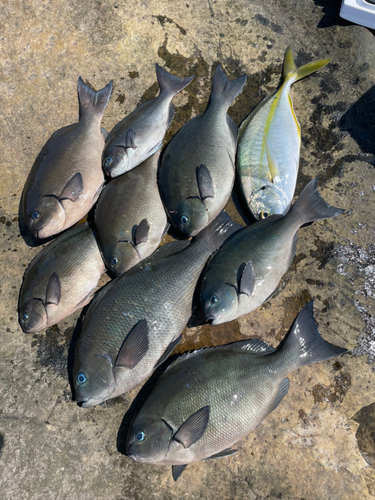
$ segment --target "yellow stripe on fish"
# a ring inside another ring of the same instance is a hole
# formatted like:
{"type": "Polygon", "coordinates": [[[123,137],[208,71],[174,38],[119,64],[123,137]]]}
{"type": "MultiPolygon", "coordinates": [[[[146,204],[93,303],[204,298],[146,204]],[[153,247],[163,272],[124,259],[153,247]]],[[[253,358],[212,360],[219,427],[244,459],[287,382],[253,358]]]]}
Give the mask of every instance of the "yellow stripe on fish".
{"type": "Polygon", "coordinates": [[[283,80],[282,85],[263,100],[246,119],[240,127],[237,159],[240,182],[245,198],[252,213],[258,220],[264,212],[269,215],[276,214],[285,214],[289,209],[294,193],[298,171],[301,131],[293,106],[290,94],[290,88],[293,83],[316,71],[327,64],[331,59],[325,59],[307,64],[297,68],[293,59],[291,48],[287,47],[285,54],[283,66],[283,80]]]}

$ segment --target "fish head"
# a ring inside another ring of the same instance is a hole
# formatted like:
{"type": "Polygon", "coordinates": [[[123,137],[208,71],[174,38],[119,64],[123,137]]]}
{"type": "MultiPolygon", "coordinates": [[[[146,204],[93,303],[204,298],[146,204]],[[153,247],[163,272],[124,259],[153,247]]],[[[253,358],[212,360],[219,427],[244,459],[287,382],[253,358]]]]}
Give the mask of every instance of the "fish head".
{"type": "Polygon", "coordinates": [[[207,287],[206,288],[203,282],[202,295],[202,302],[205,315],[207,320],[212,320],[212,325],[218,324],[232,320],[235,316],[238,308],[238,296],[236,288],[232,285],[226,283],[207,287]]]}
{"type": "Polygon", "coordinates": [[[130,428],[127,439],[127,453],[134,461],[153,463],[158,462],[164,458],[168,451],[173,434],[173,430],[163,419],[146,416],[136,417],[130,428]]]}
{"type": "Polygon", "coordinates": [[[107,265],[111,272],[116,277],[123,273],[132,267],[140,261],[140,257],[137,251],[129,240],[120,240],[106,252],[106,257],[107,265]]]}
{"type": "Polygon", "coordinates": [[[114,378],[112,358],[109,354],[104,353],[100,355],[94,354],[88,356],[83,360],[75,360],[73,368],[73,382],[76,402],[85,408],[93,406],[109,399],[114,392],[116,387],[115,376],[114,378]]]}
{"type": "Polygon", "coordinates": [[[265,219],[271,215],[280,214],[285,215],[289,210],[291,202],[287,197],[283,191],[274,184],[265,185],[253,194],[250,200],[250,207],[254,217],[258,220],[265,219]]]}
{"type": "Polygon", "coordinates": [[[179,203],[177,210],[169,210],[170,217],[174,226],[186,237],[190,237],[195,235],[203,229],[209,222],[209,213],[199,197],[190,197],[179,203]]]}
{"type": "Polygon", "coordinates": [[[65,222],[65,211],[63,206],[57,197],[50,195],[52,196],[43,196],[32,209],[28,209],[25,222],[35,238],[43,239],[56,234],[63,230],[65,222]]]}
{"type": "Polygon", "coordinates": [[[22,330],[26,333],[33,333],[41,330],[47,327],[47,319],[48,321],[46,310],[42,299],[34,298],[27,301],[23,306],[21,305],[19,309],[19,320],[22,330]]]}
{"type": "Polygon", "coordinates": [[[128,171],[129,169],[129,159],[126,148],[122,146],[116,146],[110,150],[105,150],[103,154],[103,168],[105,172],[109,177],[114,178],[128,171]]]}

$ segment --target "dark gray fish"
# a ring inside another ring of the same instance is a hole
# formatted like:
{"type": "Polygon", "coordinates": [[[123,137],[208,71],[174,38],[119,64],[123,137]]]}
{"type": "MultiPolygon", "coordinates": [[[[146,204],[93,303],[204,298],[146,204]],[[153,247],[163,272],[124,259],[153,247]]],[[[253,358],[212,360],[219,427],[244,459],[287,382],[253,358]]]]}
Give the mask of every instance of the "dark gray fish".
{"type": "Polygon", "coordinates": [[[308,183],[290,210],[285,216],[279,215],[273,215],[250,226],[237,233],[211,260],[207,266],[201,287],[201,299],[206,318],[212,320],[212,324],[218,324],[235,319],[254,310],[267,300],[276,289],[282,277],[289,268],[295,254],[298,229],[304,224],[317,220],[338,216],[344,210],[329,206],[320,196],[317,189],[317,178],[308,183]]]}
{"type": "Polygon", "coordinates": [[[206,109],[204,113],[195,117],[182,127],[169,143],[163,155],[159,175],[159,182],[162,198],[173,225],[186,237],[193,236],[210,223],[220,212],[224,207],[231,194],[235,175],[235,163],[238,129],[234,122],[227,114],[228,109],[242,89],[246,81],[245,75],[238,79],[230,82],[219,64],[215,72],[211,95],[206,109]]]}
{"type": "Polygon", "coordinates": [[[114,275],[118,276],[132,267],[140,261],[152,254],[160,244],[167,227],[167,219],[163,205],[161,201],[157,181],[157,169],[160,150],[135,169],[110,181],[103,191],[98,201],[95,214],[95,222],[98,230],[99,240],[104,259],[108,268],[114,275]]]}
{"type": "Polygon", "coordinates": [[[25,273],[19,299],[19,322],[25,334],[39,331],[57,323],[88,303],[92,298],[98,282],[105,269],[104,263],[92,229],[86,223],[77,225],[58,237],[50,243],[33,259],[25,273]]]}
{"type": "Polygon", "coordinates": [[[112,82],[97,93],[90,88],[79,77],[78,84],[79,112],[80,116],[79,122],[65,127],[56,131],[47,142],[35,161],[25,185],[22,200],[23,215],[27,226],[36,238],[46,238],[67,229],[79,221],[86,215],[97,200],[104,182],[104,177],[101,165],[101,157],[107,133],[100,126],[101,120],[112,91],[112,82]]]}
{"type": "Polygon", "coordinates": [[[90,305],[83,323],[81,335],[76,345],[74,356],[73,377],[77,403],[81,402],[84,407],[91,406],[129,391],[150,375],[155,368],[169,355],[180,340],[180,336],[191,315],[193,296],[197,281],[208,258],[237,228],[224,211],[214,222],[190,242],[186,241],[174,242],[163,246],[155,253],[103,288],[90,305]]]}
{"type": "Polygon", "coordinates": [[[193,80],[194,76],[182,80],[168,73],[156,63],[156,73],[161,92],[156,98],[145,101],[114,127],[108,136],[103,156],[103,168],[110,177],[116,177],[132,169],[144,161],[161,147],[166,133],[174,117],[174,107],[171,101],[177,93],[182,90],[193,80]]]}
{"type": "Polygon", "coordinates": [[[289,390],[289,373],[303,366],[344,354],[347,350],[328,343],[320,335],[313,316],[313,303],[309,302],[299,314],[291,331],[276,350],[259,339],[246,340],[185,354],[170,365],[157,382],[136,416],[129,430],[127,441],[127,454],[138,462],[171,465],[174,479],[178,478],[188,463],[232,455],[237,451],[229,448],[257,427],[280,403],[289,390]]]}

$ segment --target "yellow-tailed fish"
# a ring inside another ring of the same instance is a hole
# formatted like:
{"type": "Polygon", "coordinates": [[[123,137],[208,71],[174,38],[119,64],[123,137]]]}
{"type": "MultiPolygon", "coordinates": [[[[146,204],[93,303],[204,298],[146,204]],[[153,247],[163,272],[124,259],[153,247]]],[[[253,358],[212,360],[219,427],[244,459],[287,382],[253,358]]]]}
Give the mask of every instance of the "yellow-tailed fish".
{"type": "Polygon", "coordinates": [[[311,74],[326,65],[330,60],[329,58],[310,63],[297,68],[293,59],[291,48],[289,46],[285,52],[283,68],[283,82],[281,86],[266,97],[253,111],[246,119],[240,127],[238,153],[237,160],[240,183],[248,206],[257,220],[275,214],[286,214],[289,210],[295,189],[298,171],[301,136],[300,126],[294,112],[290,92],[290,88],[293,83],[311,74]]]}

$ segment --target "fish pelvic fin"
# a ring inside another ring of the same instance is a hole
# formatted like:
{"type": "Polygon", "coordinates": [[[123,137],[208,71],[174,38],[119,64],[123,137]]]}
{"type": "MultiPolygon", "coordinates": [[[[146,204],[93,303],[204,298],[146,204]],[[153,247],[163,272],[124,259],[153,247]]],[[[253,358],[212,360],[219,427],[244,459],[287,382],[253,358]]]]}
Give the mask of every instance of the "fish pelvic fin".
{"type": "Polygon", "coordinates": [[[318,180],[318,176],[307,184],[298,198],[292,206],[287,216],[291,217],[297,221],[299,227],[304,224],[310,222],[323,219],[335,217],[344,212],[344,210],[329,205],[320,195],[317,188],[318,180]]]}
{"type": "Polygon", "coordinates": [[[324,59],[317,61],[309,63],[298,68],[296,66],[293,58],[292,51],[290,46],[288,46],[285,52],[284,58],[283,69],[283,80],[291,80],[291,83],[298,81],[315,72],[330,62],[331,58],[324,59]]]}
{"type": "Polygon", "coordinates": [[[194,79],[195,75],[192,76],[185,79],[181,79],[169,73],[163,69],[156,63],[156,74],[160,89],[160,93],[166,91],[174,96],[182,90],[194,79]]]}
{"type": "Polygon", "coordinates": [[[213,101],[220,101],[225,104],[226,110],[230,107],[235,99],[239,94],[242,90],[248,76],[244,75],[237,79],[230,82],[227,77],[220,64],[216,68],[214,76],[212,89],[208,105],[213,101]]]}
{"type": "Polygon", "coordinates": [[[292,370],[311,364],[338,356],[347,352],[347,349],[336,346],[324,340],[320,334],[313,315],[313,301],[310,301],[302,310],[297,317],[292,329],[279,345],[278,350],[287,354],[288,358],[293,360],[293,365],[292,370]]]}
{"type": "Polygon", "coordinates": [[[79,77],[77,86],[79,105],[79,118],[81,119],[85,114],[90,113],[94,113],[99,116],[100,121],[103,115],[110,98],[112,90],[112,81],[102,89],[96,92],[92,89],[86,84],[84,82],[81,77],[79,77]]]}

